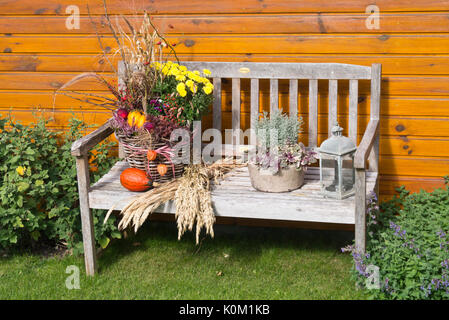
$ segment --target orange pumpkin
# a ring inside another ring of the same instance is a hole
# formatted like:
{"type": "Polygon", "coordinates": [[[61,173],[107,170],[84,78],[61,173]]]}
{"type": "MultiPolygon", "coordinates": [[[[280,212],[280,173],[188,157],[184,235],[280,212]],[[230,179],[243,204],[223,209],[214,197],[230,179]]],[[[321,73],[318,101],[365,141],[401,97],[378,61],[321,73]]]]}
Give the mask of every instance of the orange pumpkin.
{"type": "Polygon", "coordinates": [[[157,155],[156,151],[152,150],[148,150],[147,155],[147,159],[150,161],[154,161],[156,159],[157,155]]]}
{"type": "Polygon", "coordinates": [[[145,191],[150,189],[152,185],[152,181],[147,175],[145,171],[135,168],[127,168],[121,173],[120,177],[120,181],[123,187],[124,187],[130,191],[136,192],[140,192],[145,191]]]}
{"type": "Polygon", "coordinates": [[[157,170],[160,175],[160,176],[164,176],[167,172],[167,166],[164,164],[160,164],[157,166],[157,170]]]}

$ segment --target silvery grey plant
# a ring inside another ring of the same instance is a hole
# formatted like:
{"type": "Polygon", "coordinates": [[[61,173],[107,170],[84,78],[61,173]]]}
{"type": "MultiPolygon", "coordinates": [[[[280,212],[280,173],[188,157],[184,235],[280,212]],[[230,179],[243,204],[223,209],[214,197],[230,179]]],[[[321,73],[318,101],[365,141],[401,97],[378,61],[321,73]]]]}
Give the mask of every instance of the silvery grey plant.
{"type": "Polygon", "coordinates": [[[289,144],[293,144],[297,142],[298,134],[302,131],[301,128],[303,124],[302,118],[292,117],[282,113],[278,108],[269,114],[265,111],[262,117],[256,124],[255,129],[258,143],[258,147],[264,150],[270,150],[270,142],[276,144],[280,147],[289,144]],[[273,137],[273,132],[277,137],[273,137]],[[273,139],[278,141],[270,141],[273,139]]]}
{"type": "Polygon", "coordinates": [[[258,150],[256,155],[251,161],[263,169],[269,169],[273,174],[290,165],[294,165],[299,170],[301,170],[310,164],[316,162],[317,156],[316,152],[307,150],[303,144],[297,142],[298,138],[298,134],[302,132],[302,128],[303,122],[302,118],[292,117],[282,113],[280,110],[275,110],[269,115],[265,112],[260,120],[256,123],[255,128],[258,150]]]}

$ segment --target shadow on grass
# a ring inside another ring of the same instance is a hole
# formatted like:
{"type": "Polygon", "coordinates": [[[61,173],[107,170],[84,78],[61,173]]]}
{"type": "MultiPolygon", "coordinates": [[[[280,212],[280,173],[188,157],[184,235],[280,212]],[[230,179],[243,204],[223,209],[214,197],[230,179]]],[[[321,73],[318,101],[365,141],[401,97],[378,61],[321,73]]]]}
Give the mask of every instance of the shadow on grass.
{"type": "Polygon", "coordinates": [[[199,260],[214,254],[229,254],[233,259],[249,263],[259,257],[263,250],[278,249],[300,250],[304,251],[325,252],[329,254],[335,254],[340,253],[340,248],[352,243],[354,233],[349,231],[321,230],[316,230],[289,228],[255,227],[228,225],[214,225],[215,236],[213,239],[202,232],[199,245],[195,245],[195,230],[186,232],[179,242],[177,238],[177,232],[176,223],[170,222],[148,221],[136,234],[114,242],[111,247],[105,250],[100,258],[100,266],[107,267],[118,263],[130,255],[140,252],[151,250],[156,250],[160,247],[171,248],[190,258],[199,260]]]}

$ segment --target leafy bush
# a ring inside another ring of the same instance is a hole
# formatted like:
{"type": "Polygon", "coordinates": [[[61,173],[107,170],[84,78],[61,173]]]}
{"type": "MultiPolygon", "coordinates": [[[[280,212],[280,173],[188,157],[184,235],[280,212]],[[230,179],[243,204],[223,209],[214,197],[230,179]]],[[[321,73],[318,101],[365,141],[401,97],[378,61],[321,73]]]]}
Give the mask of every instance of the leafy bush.
{"type": "MultiPolygon", "coordinates": [[[[76,170],[74,157],[70,153],[71,143],[81,137],[83,132],[87,127],[82,121],[75,119],[70,119],[70,131],[63,133],[51,131],[46,127],[47,121],[39,119],[37,123],[26,127],[14,121],[9,117],[5,118],[0,118],[0,248],[8,248],[14,246],[28,246],[39,241],[50,241],[67,247],[76,253],[82,252],[82,240],[80,214],[78,200],[76,170]]],[[[116,159],[110,156],[111,143],[102,143],[90,155],[91,164],[96,169],[91,176],[91,181],[95,181],[107,170],[116,159]]],[[[114,219],[110,219],[107,224],[103,226],[104,211],[94,211],[95,233],[96,241],[104,247],[108,244],[111,237],[119,238],[120,234],[114,224],[114,219]]]]}
{"type": "Polygon", "coordinates": [[[382,299],[449,299],[449,186],[442,189],[437,189],[432,192],[421,191],[420,193],[411,194],[403,187],[399,189],[399,195],[393,199],[378,206],[375,197],[369,200],[367,222],[368,235],[367,252],[365,256],[361,256],[350,249],[354,258],[354,264],[353,273],[359,285],[364,285],[366,278],[371,276],[366,266],[373,265],[379,267],[380,283],[380,289],[370,289],[373,298],[382,299]]]}

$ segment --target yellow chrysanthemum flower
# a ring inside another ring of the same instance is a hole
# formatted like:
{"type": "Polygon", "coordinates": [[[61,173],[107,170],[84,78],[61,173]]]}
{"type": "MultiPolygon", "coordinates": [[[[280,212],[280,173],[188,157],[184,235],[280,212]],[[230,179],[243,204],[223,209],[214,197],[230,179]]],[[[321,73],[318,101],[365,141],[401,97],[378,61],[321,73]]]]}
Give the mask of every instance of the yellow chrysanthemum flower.
{"type": "Polygon", "coordinates": [[[180,84],[179,82],[176,88],[178,90],[176,91],[185,90],[186,85],[185,84],[184,82],[180,82],[180,84]]]}
{"type": "Polygon", "coordinates": [[[178,82],[177,88],[176,86],[177,91],[180,95],[181,97],[185,97],[187,93],[186,90],[186,88],[185,83],[181,82],[179,84],[178,82]]]}
{"type": "Polygon", "coordinates": [[[207,75],[211,75],[211,71],[207,69],[203,69],[203,73],[207,75]]]}
{"type": "Polygon", "coordinates": [[[167,75],[169,71],[169,67],[165,65],[166,66],[162,67],[161,72],[165,75],[167,75]]]}
{"type": "Polygon", "coordinates": [[[158,62],[154,62],[153,65],[155,69],[160,70],[162,67],[162,65],[158,62]]]}
{"type": "Polygon", "coordinates": [[[187,72],[187,67],[185,66],[181,66],[183,65],[179,66],[179,69],[183,72],[187,72]]]}
{"type": "Polygon", "coordinates": [[[204,86],[203,89],[204,92],[209,95],[210,94],[212,93],[213,88],[212,88],[209,86],[204,86]]]}
{"type": "Polygon", "coordinates": [[[177,74],[179,75],[176,75],[176,80],[179,81],[185,81],[186,79],[187,78],[183,75],[181,74],[177,74]]]}
{"type": "Polygon", "coordinates": [[[193,81],[189,79],[190,80],[187,80],[185,84],[186,84],[186,85],[189,89],[191,92],[196,93],[197,91],[197,86],[193,81]]]}
{"type": "Polygon", "coordinates": [[[20,166],[16,168],[16,172],[21,176],[23,176],[25,172],[25,168],[21,166],[20,166]]]}
{"type": "Polygon", "coordinates": [[[176,68],[172,67],[170,70],[169,75],[173,75],[176,76],[181,72],[176,68]]]}
{"type": "Polygon", "coordinates": [[[211,84],[210,80],[206,78],[202,78],[202,83],[206,85],[211,84]]]}

